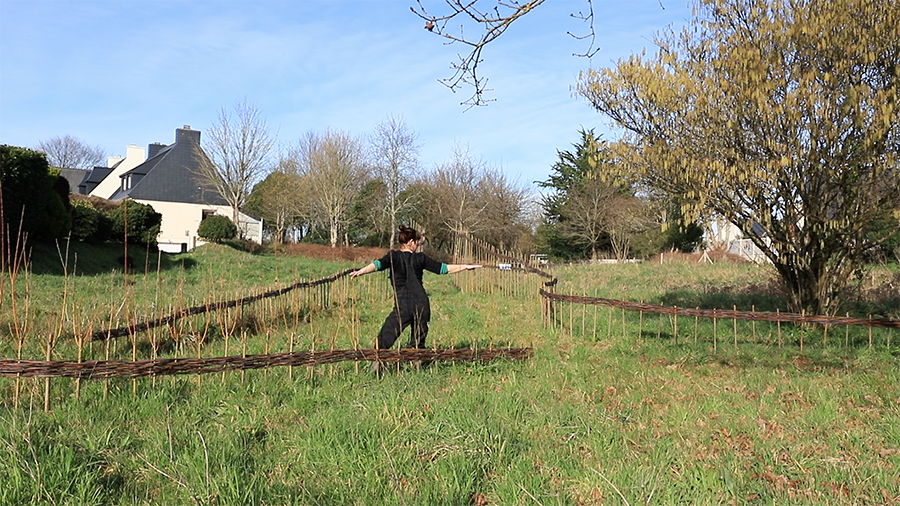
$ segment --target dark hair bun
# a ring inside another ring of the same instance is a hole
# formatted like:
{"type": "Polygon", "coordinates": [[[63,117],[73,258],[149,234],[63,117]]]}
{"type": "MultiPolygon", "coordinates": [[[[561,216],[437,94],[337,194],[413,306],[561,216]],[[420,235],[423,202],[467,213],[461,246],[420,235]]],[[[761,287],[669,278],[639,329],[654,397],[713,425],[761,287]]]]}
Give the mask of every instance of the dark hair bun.
{"type": "Polygon", "coordinates": [[[398,243],[404,244],[412,240],[420,240],[422,236],[419,232],[412,228],[405,225],[400,225],[398,235],[398,243]]]}

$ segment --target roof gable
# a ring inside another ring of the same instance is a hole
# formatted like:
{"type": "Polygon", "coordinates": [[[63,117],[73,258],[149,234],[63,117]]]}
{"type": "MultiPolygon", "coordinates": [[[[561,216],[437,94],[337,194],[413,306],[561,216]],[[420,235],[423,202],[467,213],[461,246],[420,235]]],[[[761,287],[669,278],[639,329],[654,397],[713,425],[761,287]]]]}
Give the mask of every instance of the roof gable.
{"type": "Polygon", "coordinates": [[[214,205],[228,205],[215,188],[201,176],[199,169],[201,163],[209,160],[200,146],[200,132],[186,128],[176,130],[176,142],[170,146],[157,150],[156,155],[119,177],[130,181],[130,188],[116,193],[115,199],[127,197],[135,199],[214,205]]]}

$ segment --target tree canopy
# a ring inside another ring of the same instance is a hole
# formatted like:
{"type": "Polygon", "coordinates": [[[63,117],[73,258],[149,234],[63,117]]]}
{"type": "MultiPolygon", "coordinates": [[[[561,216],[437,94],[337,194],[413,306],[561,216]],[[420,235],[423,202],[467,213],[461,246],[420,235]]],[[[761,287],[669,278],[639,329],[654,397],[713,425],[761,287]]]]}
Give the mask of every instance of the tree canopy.
{"type": "Polygon", "coordinates": [[[666,32],[657,39],[658,51],[652,55],[636,55],[618,62],[614,68],[584,71],[579,77],[578,92],[627,133],[613,148],[622,170],[639,174],[651,186],[685,197],[682,210],[689,220],[711,210],[740,227],[773,264],[783,282],[791,309],[833,314],[839,307],[839,295],[866,252],[880,241],[872,236],[870,223],[889,216],[897,226],[900,209],[898,74],[900,70],[900,5],[894,0],[773,0],[706,0],[697,3],[698,17],[680,33],[666,32]]]}
{"type": "Polygon", "coordinates": [[[62,137],[54,137],[39,143],[39,150],[46,154],[47,162],[51,167],[71,169],[91,170],[93,167],[101,164],[105,155],[103,149],[98,146],[92,147],[69,134],[62,137]]]}

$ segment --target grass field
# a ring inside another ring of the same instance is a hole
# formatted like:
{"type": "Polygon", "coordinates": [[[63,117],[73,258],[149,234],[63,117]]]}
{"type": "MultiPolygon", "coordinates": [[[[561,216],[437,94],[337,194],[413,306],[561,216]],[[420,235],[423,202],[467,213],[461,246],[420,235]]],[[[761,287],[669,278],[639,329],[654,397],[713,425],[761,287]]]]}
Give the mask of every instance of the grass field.
{"type": "MultiPolygon", "coordinates": [[[[358,363],[129,380],[51,380],[0,378],[0,504],[372,504],[551,505],[726,504],[819,505],[900,504],[900,336],[896,330],[830,329],[694,320],[678,321],[585,305],[556,305],[549,326],[542,320],[537,278],[492,269],[451,276],[425,276],[434,314],[428,344],[439,348],[534,346],[533,359],[486,363],[437,363],[426,369],[394,368],[379,380],[358,363]]],[[[363,263],[284,256],[253,256],[219,245],[172,257],[133,252],[136,273],[125,276],[115,264],[116,252],[70,251],[70,270],[84,275],[61,276],[60,261],[35,262],[32,274],[3,279],[0,313],[0,356],[63,359],[213,356],[309,349],[369,347],[392,302],[386,281],[380,274],[336,282],[329,291],[301,290],[277,299],[112,341],[80,342],[87,331],[165,315],[181,307],[234,298],[332,274],[363,263]]],[[[783,307],[766,268],[743,263],[676,263],[558,267],[559,292],[682,306],[772,310],[783,307]]],[[[863,314],[898,315],[897,294],[859,299],[863,314]]],[[[859,283],[860,293],[877,293],[881,284],[859,283]]]]}

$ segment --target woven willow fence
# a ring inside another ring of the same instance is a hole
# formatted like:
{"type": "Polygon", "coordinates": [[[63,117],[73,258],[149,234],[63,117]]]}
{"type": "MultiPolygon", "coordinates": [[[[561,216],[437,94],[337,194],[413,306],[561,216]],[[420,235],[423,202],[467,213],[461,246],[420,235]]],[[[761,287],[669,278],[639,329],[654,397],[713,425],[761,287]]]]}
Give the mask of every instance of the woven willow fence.
{"type": "MultiPolygon", "coordinates": [[[[472,254],[475,259],[536,275],[545,280],[538,292],[542,301],[542,314],[544,323],[549,326],[564,325],[571,331],[579,330],[597,337],[598,316],[596,310],[589,315],[586,308],[600,305],[609,309],[606,316],[607,336],[611,334],[614,321],[613,309],[621,310],[621,329],[624,336],[630,332],[626,313],[636,313],[637,329],[631,328],[639,337],[645,335],[644,315],[660,315],[655,334],[660,338],[665,333],[677,342],[680,336],[692,335],[695,340],[701,339],[699,319],[711,320],[712,330],[706,329],[706,334],[710,334],[713,347],[718,348],[720,329],[719,320],[730,320],[731,334],[736,347],[740,339],[756,343],[770,341],[782,347],[787,330],[782,328],[782,323],[791,324],[791,334],[796,330],[801,351],[805,344],[806,330],[812,327],[821,328],[823,344],[827,344],[830,328],[844,326],[843,342],[849,346],[850,326],[866,327],[868,347],[877,341],[874,336],[875,329],[884,329],[882,343],[889,349],[895,342],[897,332],[893,329],[900,329],[900,319],[829,316],[776,312],[716,309],[685,308],[581,295],[556,294],[558,278],[536,266],[532,265],[524,258],[500,252],[492,246],[464,234],[457,234],[457,241],[464,245],[456,247],[458,254],[472,254]],[[750,322],[749,329],[739,329],[739,322],[750,322]],[[679,331],[687,319],[692,329],[679,331]],[[768,324],[766,329],[761,328],[756,324],[768,324]],[[567,311],[560,304],[568,305],[567,311]]],[[[723,337],[728,330],[724,328],[720,331],[723,337]]],[[[648,326],[647,330],[651,333],[653,329],[648,326]]]]}
{"type": "MultiPolygon", "coordinates": [[[[49,409],[49,378],[99,379],[152,377],[167,375],[199,374],[289,366],[313,366],[348,361],[379,361],[396,363],[408,361],[484,361],[502,358],[518,360],[532,356],[531,347],[490,346],[483,349],[381,350],[365,347],[360,341],[353,299],[370,300],[374,295],[390,301],[390,287],[386,281],[356,281],[353,290],[346,284],[350,269],[320,279],[300,282],[262,293],[178,308],[174,302],[169,313],[119,326],[74,332],[69,336],[75,345],[75,359],[54,360],[60,337],[48,338],[41,346],[46,360],[26,360],[22,355],[24,338],[14,338],[18,357],[0,359],[0,376],[16,377],[16,405],[21,378],[45,378],[45,408],[49,409]],[[312,315],[338,305],[352,349],[337,349],[334,335],[329,342],[296,340],[294,333],[276,336],[265,320],[283,318],[283,328],[297,327],[302,321],[314,326],[312,315]],[[211,325],[218,328],[224,342],[225,356],[202,357],[211,325]],[[123,354],[123,349],[111,352],[112,342],[129,337],[131,360],[111,357],[123,354]],[[249,333],[262,333],[265,340],[249,339],[249,333]],[[179,358],[159,358],[164,351],[179,358]],[[298,346],[310,348],[304,351],[295,351],[298,346]],[[139,361],[138,355],[151,356],[139,361]],[[263,321],[252,329],[254,321],[263,321]]],[[[605,323],[608,336],[616,325],[624,335],[653,335],[653,326],[644,315],[658,315],[656,337],[710,339],[715,349],[729,331],[736,347],[742,341],[784,344],[784,335],[800,328],[799,343],[802,350],[806,326],[814,325],[823,328],[823,344],[828,342],[829,328],[845,326],[845,341],[849,346],[849,327],[866,326],[869,346],[879,340],[891,348],[900,319],[835,317],[786,313],[672,307],[612,299],[555,293],[559,279],[522,257],[500,252],[490,245],[465,234],[457,234],[452,253],[458,261],[481,263],[496,270],[500,275],[454,276],[462,290],[540,299],[544,325],[561,327],[597,337],[604,318],[598,318],[597,308],[606,307],[605,323]],[[701,318],[712,322],[712,330],[699,331],[701,318]],[[874,339],[872,329],[885,329],[886,337],[874,339]],[[729,330],[717,323],[722,319],[732,321],[729,330]],[[738,328],[738,322],[749,322],[750,328],[738,328]],[[614,309],[622,311],[620,319],[612,314],[614,309]],[[767,329],[759,329],[756,324],[768,324],[767,329]],[[782,323],[787,324],[791,330],[782,330],[782,323]]],[[[76,397],[81,388],[77,382],[76,397]]]]}
{"type": "Polygon", "coordinates": [[[348,361],[378,361],[384,363],[419,362],[424,361],[452,361],[485,362],[499,358],[523,360],[531,357],[531,348],[489,348],[484,350],[470,349],[430,350],[426,349],[402,349],[380,350],[373,349],[308,351],[241,356],[198,358],[181,358],[129,361],[51,361],[5,360],[1,362],[4,375],[14,375],[19,377],[52,378],[60,377],[86,379],[132,378],[169,375],[204,374],[240,370],[249,370],[280,366],[313,366],[348,361]]]}
{"type": "MultiPolygon", "coordinates": [[[[136,360],[83,360],[81,356],[75,360],[52,360],[0,359],[0,376],[45,378],[62,377],[85,379],[129,378],[178,374],[200,374],[233,370],[248,370],[279,366],[312,366],[347,361],[376,361],[387,362],[424,361],[486,361],[499,358],[518,359],[528,358],[531,352],[530,348],[506,348],[430,350],[420,349],[383,350],[358,348],[347,350],[333,349],[327,350],[246,355],[247,337],[244,333],[242,340],[243,353],[239,356],[136,360]]],[[[332,286],[346,277],[355,269],[348,269],[336,274],[312,281],[303,281],[281,288],[226,301],[213,301],[178,310],[167,315],[133,324],[91,331],[78,341],[80,352],[94,341],[109,341],[125,337],[137,341],[137,335],[156,329],[163,329],[168,335],[178,334],[174,327],[185,319],[195,316],[226,312],[281,297],[298,290],[304,290],[305,309],[310,312],[327,308],[335,297],[348,298],[347,286],[332,286]]],[[[222,328],[235,327],[227,321],[235,319],[227,317],[217,319],[222,328]]],[[[196,340],[196,332],[188,331],[199,350],[204,340],[196,340]]],[[[210,319],[204,325],[209,326],[210,319]]]]}
{"type": "MultiPolygon", "coordinates": [[[[459,347],[445,336],[441,346],[451,349],[415,349],[375,350],[375,335],[360,337],[358,304],[390,305],[393,293],[386,276],[368,276],[350,281],[351,268],[319,279],[299,282],[254,294],[206,301],[184,307],[183,296],[177,293],[164,293],[170,300],[161,300],[153,307],[136,308],[128,295],[109,298],[120,301],[103,318],[103,309],[92,315],[63,314],[66,323],[49,322],[43,332],[27,321],[32,313],[24,312],[25,317],[12,316],[0,332],[0,338],[13,346],[14,358],[0,358],[0,376],[15,378],[14,404],[18,406],[22,381],[28,378],[44,380],[44,407],[49,410],[51,378],[75,378],[75,397],[79,398],[83,380],[105,380],[104,395],[110,390],[109,380],[178,375],[199,375],[232,371],[245,371],[278,367],[311,367],[342,362],[378,361],[387,363],[448,361],[482,362],[499,359],[524,360],[531,356],[531,347],[517,347],[510,339],[495,348],[493,336],[485,336],[489,343],[481,348],[459,347]],[[208,356],[211,343],[223,356],[208,356]],[[29,359],[36,349],[45,360],[29,359]]],[[[453,276],[463,289],[507,293],[536,293],[536,286],[485,279],[470,274],[453,276]]],[[[215,281],[209,283],[208,291],[227,294],[215,281]]],[[[135,382],[131,386],[136,395],[139,384],[135,382]]],[[[64,300],[62,306],[67,311],[71,312],[64,300]]]]}

